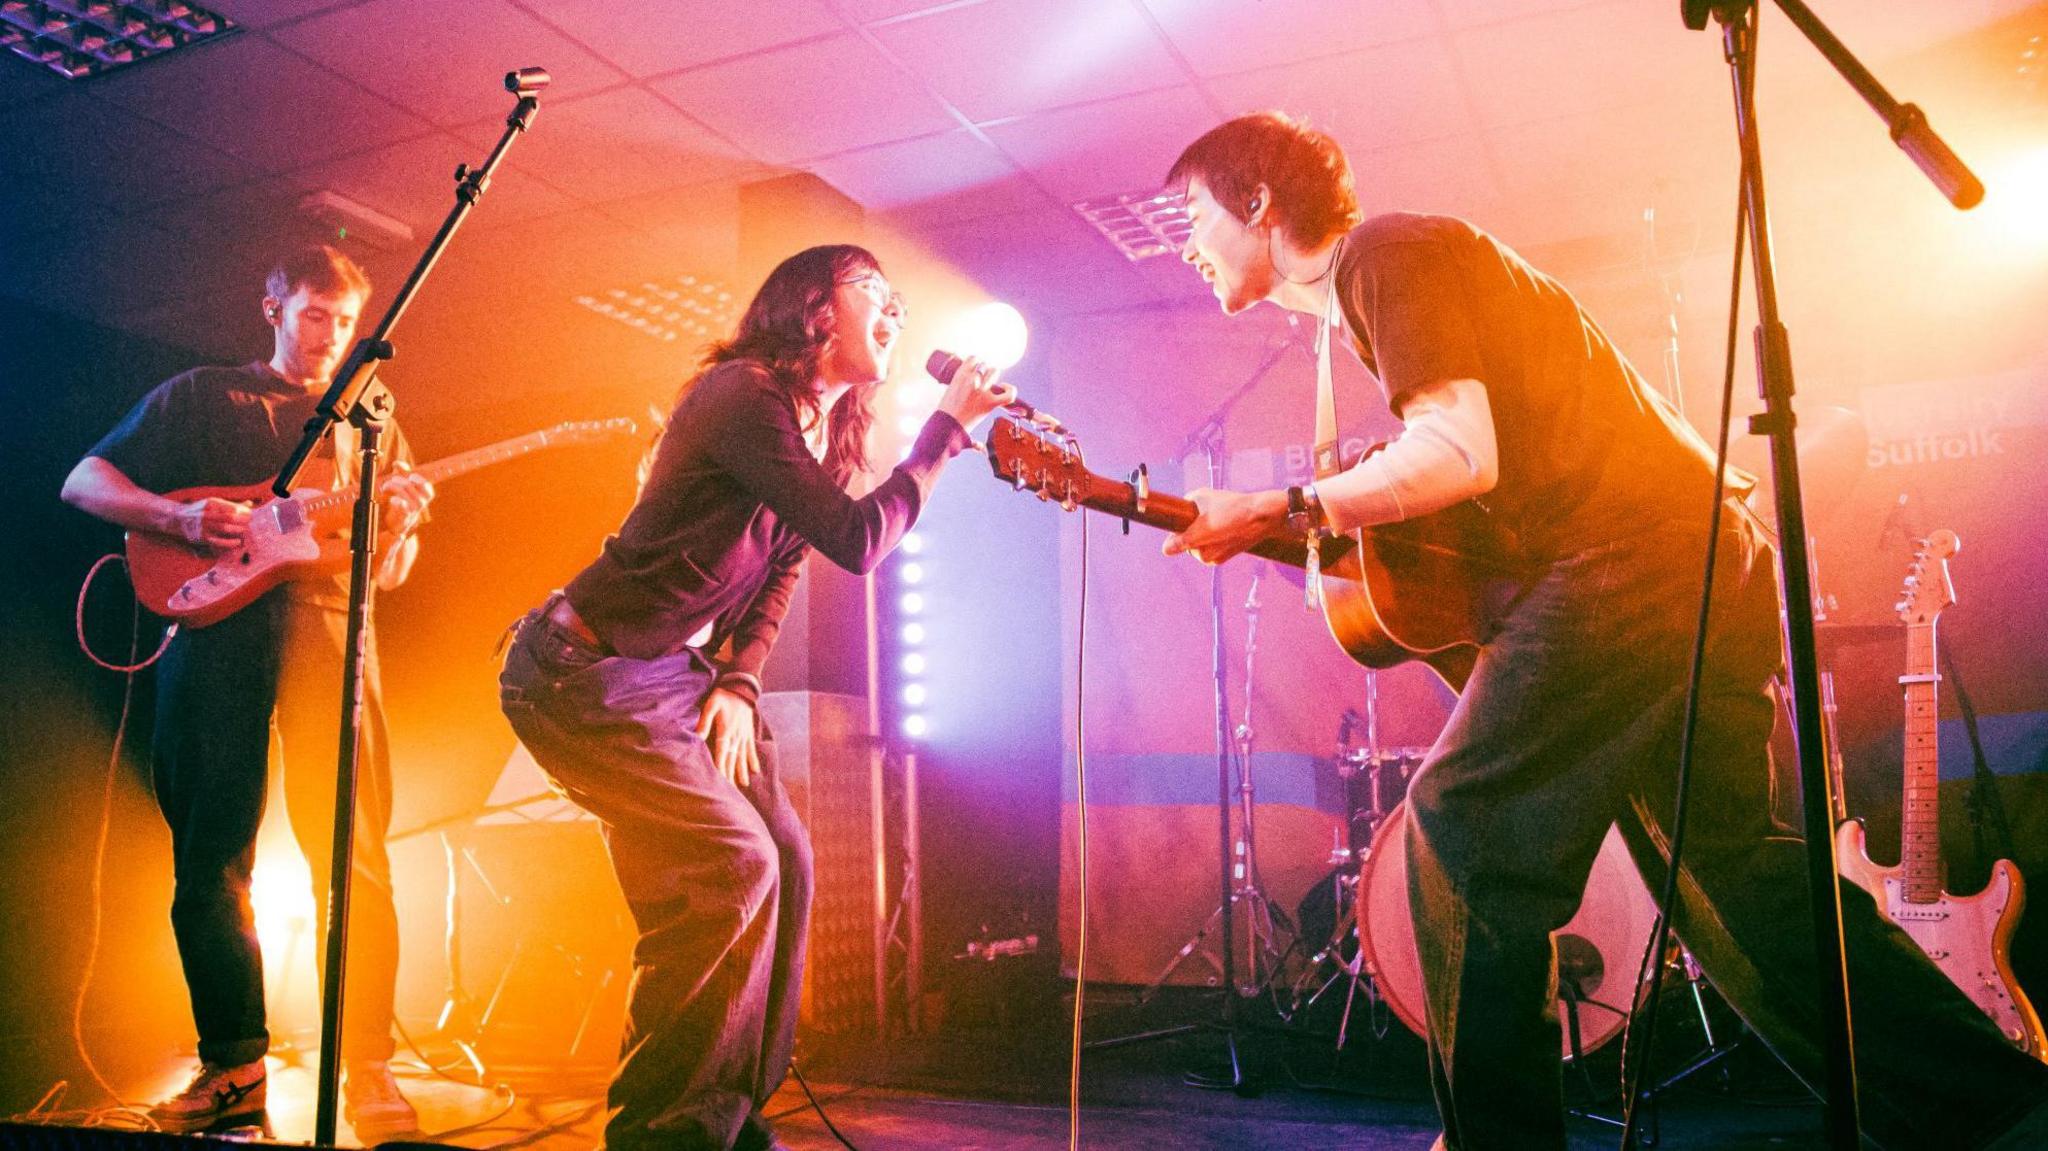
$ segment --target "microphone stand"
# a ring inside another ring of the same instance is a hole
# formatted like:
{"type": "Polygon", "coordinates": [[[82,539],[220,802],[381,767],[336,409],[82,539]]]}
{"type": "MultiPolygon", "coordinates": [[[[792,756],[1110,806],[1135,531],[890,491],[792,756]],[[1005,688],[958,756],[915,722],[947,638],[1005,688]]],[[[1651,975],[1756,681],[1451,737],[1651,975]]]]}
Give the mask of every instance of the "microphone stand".
{"type": "MultiPolygon", "coordinates": [[[[1691,30],[1703,30],[1710,16],[1722,25],[1723,53],[1730,66],[1741,158],[1743,199],[1758,310],[1755,346],[1763,413],[1750,419],[1750,432],[1770,438],[1784,604],[1788,674],[1793,696],[1794,735],[1800,767],[1812,927],[1822,984],[1816,998],[1824,1034],[1826,1127],[1830,1145],[1840,1151],[1855,1151],[1861,1138],[1837,869],[1832,848],[1831,804],[1819,698],[1814,613],[1792,399],[1795,390],[1787,329],[1780,319],[1754,94],[1757,11],[1753,0],[1681,0],[1681,17],[1691,30]]],[[[1933,132],[1918,107],[1896,102],[1800,0],[1776,0],[1786,15],[1887,123],[1893,139],[1960,209],[1980,202],[1984,188],[1933,132]]]]}
{"type": "Polygon", "coordinates": [[[524,68],[506,75],[505,85],[518,99],[499,142],[480,169],[457,166],[456,203],[373,332],[357,341],[305,427],[304,435],[272,485],[278,497],[290,496],[293,481],[332,427],[345,420],[360,431],[360,470],[353,508],[349,605],[345,646],[324,973],[322,1024],[314,1144],[331,1147],[335,1141],[347,927],[352,874],[354,820],[368,628],[372,597],[378,509],[375,489],[382,432],[393,407],[391,395],[375,377],[375,365],[395,355],[389,335],[468,212],[482,196],[513,140],[530,126],[538,106],[537,94],[550,80],[544,69],[524,68]]]}
{"type": "MultiPolygon", "coordinates": [[[[1220,924],[1220,983],[1224,996],[1220,1022],[1187,1024],[1090,1042],[1087,1048],[1108,1048],[1214,1028],[1222,1032],[1225,1042],[1225,1070],[1221,1076],[1193,1070],[1183,1078],[1192,1086],[1243,1091],[1249,1086],[1239,1048],[1238,987],[1235,956],[1234,905],[1238,893],[1234,879],[1234,840],[1231,814],[1233,795],[1231,767],[1235,743],[1230,716],[1228,665],[1226,658],[1223,584],[1220,565],[1211,566],[1210,593],[1218,790],[1219,860],[1219,907],[1154,981],[1140,1001],[1163,984],[1175,969],[1201,946],[1213,922],[1220,924]]],[[[1225,422],[1237,404],[1274,369],[1296,342],[1293,338],[1272,347],[1250,375],[1188,434],[1172,455],[1183,459],[1196,450],[1205,454],[1210,487],[1219,489],[1226,484],[1225,422]]]]}

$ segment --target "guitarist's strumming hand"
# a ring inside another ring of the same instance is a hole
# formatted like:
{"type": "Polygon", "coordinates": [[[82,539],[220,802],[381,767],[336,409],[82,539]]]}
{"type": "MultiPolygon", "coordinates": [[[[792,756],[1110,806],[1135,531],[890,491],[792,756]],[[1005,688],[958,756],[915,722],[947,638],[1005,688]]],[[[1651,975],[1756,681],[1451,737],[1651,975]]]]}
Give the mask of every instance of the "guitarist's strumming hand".
{"type": "Polygon", "coordinates": [[[250,509],[246,504],[210,497],[186,502],[179,506],[174,516],[177,531],[186,542],[220,552],[235,548],[245,537],[250,517],[250,509]]]}
{"type": "Polygon", "coordinates": [[[1220,564],[1284,529],[1287,521],[1286,494],[1280,490],[1249,493],[1197,488],[1186,496],[1200,509],[1197,519],[1181,532],[1166,539],[1161,550],[1167,557],[1186,553],[1206,564],[1220,564]]]}

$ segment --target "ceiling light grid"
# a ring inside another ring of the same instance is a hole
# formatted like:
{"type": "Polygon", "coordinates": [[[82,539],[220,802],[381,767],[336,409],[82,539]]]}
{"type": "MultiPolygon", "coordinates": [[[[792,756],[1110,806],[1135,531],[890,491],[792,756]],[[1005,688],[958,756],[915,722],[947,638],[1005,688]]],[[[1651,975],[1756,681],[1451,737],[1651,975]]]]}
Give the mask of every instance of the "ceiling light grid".
{"type": "Polygon", "coordinates": [[[204,8],[172,0],[133,0],[124,4],[101,0],[0,0],[0,44],[22,59],[74,80],[102,73],[197,42],[213,39],[237,30],[231,20],[204,8]]]}
{"type": "Polygon", "coordinates": [[[1183,195],[1174,192],[1152,191],[1119,194],[1076,202],[1071,207],[1133,262],[1161,255],[1177,253],[1192,233],[1183,195]]]}
{"type": "Polygon", "coordinates": [[[702,342],[726,339],[738,325],[740,303],[728,285],[712,278],[685,274],[667,282],[644,281],[633,288],[618,288],[574,297],[572,302],[666,343],[684,339],[702,342]]]}

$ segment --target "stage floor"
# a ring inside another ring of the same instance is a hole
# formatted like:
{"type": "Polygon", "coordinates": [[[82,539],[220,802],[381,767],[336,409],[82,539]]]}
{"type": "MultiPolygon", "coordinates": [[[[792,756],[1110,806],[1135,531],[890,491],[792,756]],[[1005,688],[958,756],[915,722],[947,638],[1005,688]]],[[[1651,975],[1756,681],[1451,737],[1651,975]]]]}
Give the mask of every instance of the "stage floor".
{"type": "MultiPolygon", "coordinates": [[[[1185,1072],[1213,1067],[1224,1049],[1218,1036],[1204,1032],[1086,1052],[1083,1065],[1082,1143],[1122,1151],[1217,1148],[1285,1151],[1425,1151],[1437,1133],[1419,1041],[1389,1020],[1368,1021],[1340,1058],[1327,1038],[1305,1033],[1248,1033],[1240,1047],[1257,1089],[1244,1093],[1198,1089],[1182,1082],[1185,1072]]],[[[950,1151],[1060,1148],[1067,1143],[1067,1046],[1058,999],[1033,1009],[880,1044],[856,1037],[804,1036],[799,1061],[834,1124],[862,1151],[950,1151]]],[[[605,1066],[487,1057],[483,1088],[452,1046],[421,1035],[423,1050],[441,1059],[445,1074],[429,1070],[400,1047],[400,1082],[421,1113],[422,1138],[462,1147],[586,1151],[601,1140],[605,1066]]],[[[1785,1071],[1749,1039],[1726,1060],[1667,1091],[1659,1104],[1659,1146],[1674,1151],[1738,1151],[1819,1146],[1820,1111],[1785,1071]]],[[[95,1095],[67,1035],[40,1037],[31,1057],[0,1073],[0,1115],[26,1110],[60,1077],[75,1084],[60,1107],[88,1107],[95,1095]]],[[[273,1053],[267,1138],[305,1143],[313,1134],[316,1080],[310,1042],[273,1053]]],[[[93,1050],[104,1074],[132,1100],[146,1100],[180,1086],[190,1058],[100,1042],[93,1050]]],[[[1109,998],[1089,1015],[1093,1039],[1216,1017],[1213,997],[1181,992],[1136,1013],[1109,998]]],[[[825,1151],[839,1146],[793,1080],[766,1109],[793,1151],[825,1151]]],[[[1584,1076],[1567,1069],[1567,1100],[1582,1105],[1613,1089],[1618,1043],[1589,1058],[1584,1076]]],[[[1681,1021],[1660,1048],[1660,1069],[1667,1073],[1683,1065],[1700,1038],[1681,1021]]],[[[1571,1124],[1574,1150],[1617,1146],[1618,1129],[1584,1117],[1571,1124]]],[[[75,1111],[56,1117],[75,1124],[87,1117],[75,1111]]],[[[344,1123],[339,1142],[359,1146],[344,1123]]]]}

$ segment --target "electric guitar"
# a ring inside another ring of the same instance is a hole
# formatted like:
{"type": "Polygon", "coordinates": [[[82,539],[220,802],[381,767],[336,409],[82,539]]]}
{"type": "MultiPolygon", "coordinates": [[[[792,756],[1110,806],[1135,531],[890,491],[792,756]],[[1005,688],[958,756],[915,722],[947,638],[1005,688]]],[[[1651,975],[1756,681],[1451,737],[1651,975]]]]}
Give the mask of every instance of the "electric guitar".
{"type": "Polygon", "coordinates": [[[1984,889],[1973,896],[1946,893],[1939,841],[1938,796],[1937,617],[1955,599],[1946,561],[1960,548],[1956,534],[1942,529],[1920,543],[1897,610],[1908,627],[1906,671],[1899,679],[1904,691],[1904,797],[1901,826],[1901,859],[1898,867],[1880,867],[1868,857],[1863,824],[1853,820],[1839,825],[1835,846],[1840,873],[1868,891],[1884,911],[1997,1026],[2018,1048],[2048,1061],[2048,1041],[2039,1018],[2014,977],[2009,961],[2009,945],[2025,904],[2022,877],[2011,860],[1998,860],[1984,889]]]}
{"type": "MultiPolygon", "coordinates": [[[[1435,670],[1454,690],[1462,689],[1487,633],[1485,604],[1494,583],[1513,580],[1512,567],[1501,559],[1497,534],[1476,505],[1468,501],[1428,516],[1323,538],[1318,549],[1324,620],[1343,651],[1360,664],[1380,669],[1417,659],[1435,670]]],[[[1173,533],[1186,529],[1198,516],[1198,506],[1185,498],[1151,490],[1142,468],[1127,480],[1114,480],[1091,472],[1073,441],[1054,439],[1015,419],[996,420],[985,449],[996,478],[1072,510],[1081,506],[1173,533]]],[[[1295,567],[1306,566],[1308,540],[1300,534],[1285,532],[1267,537],[1248,549],[1250,554],[1295,567]]]]}
{"type": "MultiPolygon", "coordinates": [[[[289,497],[274,497],[266,483],[226,487],[197,487],[166,493],[166,497],[183,502],[209,497],[252,504],[247,534],[237,547],[223,552],[167,534],[134,529],[126,534],[126,556],[135,593],[144,608],[191,628],[208,626],[235,613],[283,581],[326,577],[347,569],[349,558],[346,535],[352,521],[353,491],[311,487],[295,489],[289,497]]],[[[438,460],[414,470],[435,485],[482,467],[518,458],[540,449],[595,441],[636,432],[634,421],[625,418],[563,424],[438,460]]]]}

